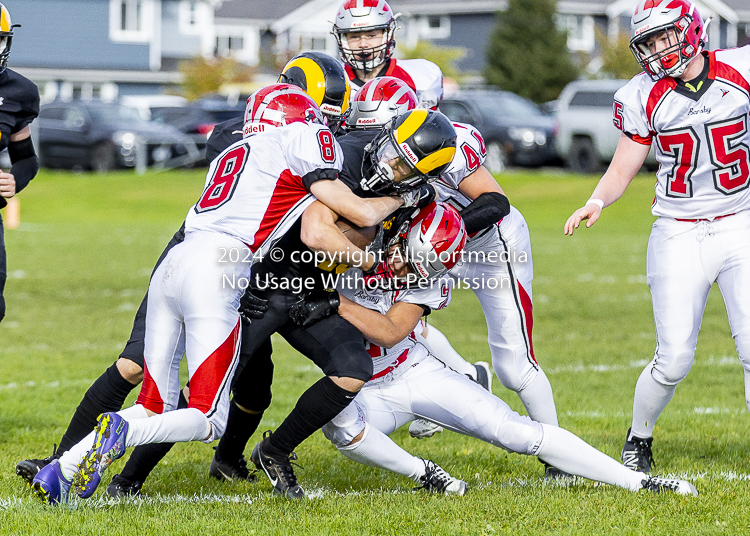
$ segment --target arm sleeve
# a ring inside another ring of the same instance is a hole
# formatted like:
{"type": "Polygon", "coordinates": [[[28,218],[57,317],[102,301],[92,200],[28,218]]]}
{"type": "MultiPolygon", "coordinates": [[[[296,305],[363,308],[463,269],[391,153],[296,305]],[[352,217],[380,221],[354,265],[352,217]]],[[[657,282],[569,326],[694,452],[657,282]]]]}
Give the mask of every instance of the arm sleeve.
{"type": "Polygon", "coordinates": [[[16,184],[16,193],[21,192],[36,175],[40,167],[38,158],[34,150],[34,146],[30,137],[19,141],[9,143],[8,151],[11,161],[11,166],[10,173],[13,174],[16,184]]]}
{"type": "Polygon", "coordinates": [[[465,224],[467,233],[472,234],[479,232],[496,223],[509,214],[510,210],[510,204],[508,198],[498,192],[485,192],[479,196],[470,204],[460,212],[465,224]]]}

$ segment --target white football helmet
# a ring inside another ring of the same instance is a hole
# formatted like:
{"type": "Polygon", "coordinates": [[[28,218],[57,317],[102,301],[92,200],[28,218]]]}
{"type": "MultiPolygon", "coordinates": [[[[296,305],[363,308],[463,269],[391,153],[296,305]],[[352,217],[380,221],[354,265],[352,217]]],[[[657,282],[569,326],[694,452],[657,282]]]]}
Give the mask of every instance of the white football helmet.
{"type": "Polygon", "coordinates": [[[332,31],[337,41],[341,55],[345,63],[355,69],[370,72],[390,58],[395,47],[394,35],[396,28],[396,19],[398,14],[394,15],[392,10],[385,0],[345,0],[338,10],[332,31]],[[352,49],[349,45],[347,37],[348,33],[366,31],[369,30],[383,30],[383,36],[381,44],[374,47],[362,49],[352,49]]]}

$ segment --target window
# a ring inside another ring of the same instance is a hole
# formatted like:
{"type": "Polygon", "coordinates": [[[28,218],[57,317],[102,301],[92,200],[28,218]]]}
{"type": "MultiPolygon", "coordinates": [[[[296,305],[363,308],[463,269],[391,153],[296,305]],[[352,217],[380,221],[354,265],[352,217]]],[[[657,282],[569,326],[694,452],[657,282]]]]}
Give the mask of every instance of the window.
{"type": "Polygon", "coordinates": [[[151,32],[151,23],[153,19],[153,0],[110,0],[110,37],[113,41],[120,42],[148,42],[151,32]]]}
{"type": "Polygon", "coordinates": [[[611,109],[614,98],[615,91],[602,92],[600,91],[580,91],[574,95],[569,104],[570,107],[594,107],[611,109]]]}
{"type": "Polygon", "coordinates": [[[466,107],[459,103],[447,101],[443,101],[440,105],[440,111],[453,121],[472,124],[475,124],[476,122],[466,107]]]}
{"type": "Polygon", "coordinates": [[[441,15],[430,15],[419,19],[418,28],[419,37],[425,39],[445,39],[451,36],[451,32],[450,17],[441,15]]]}
{"type": "Polygon", "coordinates": [[[62,121],[64,117],[65,113],[65,109],[57,107],[50,107],[48,108],[42,108],[39,114],[39,118],[43,120],[57,120],[62,121]]]}
{"type": "Polygon", "coordinates": [[[233,36],[216,36],[216,51],[219,56],[230,56],[244,50],[244,40],[243,36],[233,36]]]}
{"type": "Polygon", "coordinates": [[[576,15],[562,15],[558,17],[558,27],[562,30],[568,32],[567,46],[572,51],[594,52],[595,44],[594,18],[590,16],[576,15]]]}
{"type": "Polygon", "coordinates": [[[327,51],[327,40],[325,36],[303,35],[300,38],[300,50],[307,51],[313,50],[314,51],[327,51]]]}

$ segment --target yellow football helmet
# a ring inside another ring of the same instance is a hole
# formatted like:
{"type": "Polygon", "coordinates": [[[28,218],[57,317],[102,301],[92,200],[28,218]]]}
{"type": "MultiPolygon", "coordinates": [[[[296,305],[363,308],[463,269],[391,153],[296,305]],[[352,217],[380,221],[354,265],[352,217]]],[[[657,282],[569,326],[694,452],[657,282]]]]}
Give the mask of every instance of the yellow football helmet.
{"type": "Polygon", "coordinates": [[[6,7],[0,2],[0,73],[5,70],[10,52],[13,33],[13,27],[11,20],[10,14],[6,7]]]}

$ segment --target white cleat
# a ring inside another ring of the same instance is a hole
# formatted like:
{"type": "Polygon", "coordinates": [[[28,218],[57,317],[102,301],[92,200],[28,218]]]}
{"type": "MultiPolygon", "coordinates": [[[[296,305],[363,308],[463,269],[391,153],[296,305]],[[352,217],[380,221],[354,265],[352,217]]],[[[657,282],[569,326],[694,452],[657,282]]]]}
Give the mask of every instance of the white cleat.
{"type": "Polygon", "coordinates": [[[444,431],[444,428],[438,424],[432,422],[425,419],[419,418],[412,422],[409,427],[409,432],[410,436],[416,439],[429,438],[436,434],[444,431]]]}
{"type": "Polygon", "coordinates": [[[694,485],[688,481],[676,479],[669,479],[657,477],[650,477],[647,479],[642,481],[642,489],[659,493],[665,491],[671,491],[680,495],[687,495],[698,496],[698,492],[694,485]]]}

